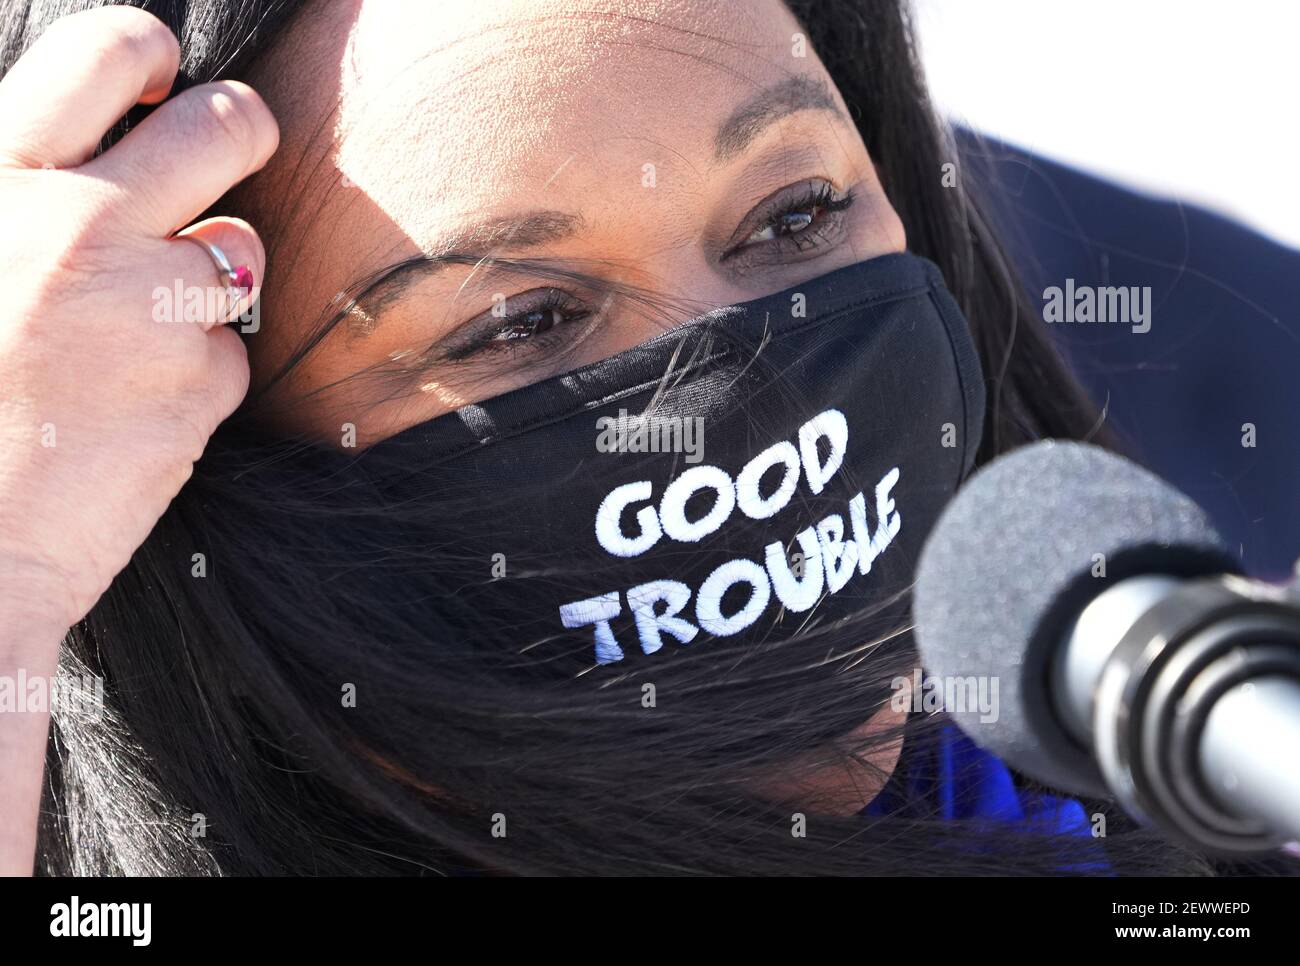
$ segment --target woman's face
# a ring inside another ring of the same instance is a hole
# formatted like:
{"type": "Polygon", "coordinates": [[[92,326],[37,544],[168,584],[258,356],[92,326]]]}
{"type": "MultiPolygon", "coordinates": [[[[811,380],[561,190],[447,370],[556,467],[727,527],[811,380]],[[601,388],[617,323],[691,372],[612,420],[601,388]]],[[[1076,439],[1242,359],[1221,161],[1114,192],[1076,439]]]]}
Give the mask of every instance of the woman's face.
{"type": "Polygon", "coordinates": [[[361,299],[345,320],[272,391],[283,427],[337,442],[350,422],[361,447],[461,406],[620,352],[710,308],[756,298],[905,245],[901,223],[885,196],[870,158],[829,75],[781,0],[479,0],[457,3],[332,0],[312,7],[252,80],[281,121],[282,144],[270,167],[246,188],[249,207],[270,248],[261,331],[249,341],[255,381],[265,385],[344,289],[417,255],[464,255],[452,264],[425,263],[396,274],[361,299]],[[544,277],[491,260],[545,259],[546,268],[589,278],[544,277]]]}

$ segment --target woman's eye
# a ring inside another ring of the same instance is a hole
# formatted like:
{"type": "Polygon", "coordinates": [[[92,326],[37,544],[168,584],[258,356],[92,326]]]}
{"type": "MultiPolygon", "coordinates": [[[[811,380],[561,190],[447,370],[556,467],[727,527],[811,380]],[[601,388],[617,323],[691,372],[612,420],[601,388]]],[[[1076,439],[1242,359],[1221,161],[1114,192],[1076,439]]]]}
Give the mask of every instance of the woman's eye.
{"type": "Polygon", "coordinates": [[[852,193],[840,193],[827,182],[813,182],[785,189],[760,204],[735,236],[737,240],[726,249],[721,260],[726,261],[738,255],[766,249],[776,249],[776,254],[799,254],[820,248],[829,241],[829,237],[840,225],[839,214],[851,206],[854,200],[852,193]]]}
{"type": "Polygon", "coordinates": [[[567,292],[555,289],[541,289],[505,298],[490,311],[474,319],[465,326],[466,334],[444,350],[443,357],[449,361],[465,360],[482,352],[511,350],[546,346],[552,342],[578,336],[591,326],[577,326],[573,324],[593,320],[595,313],[586,302],[567,292]]]}
{"type": "Polygon", "coordinates": [[[518,315],[503,328],[490,338],[492,342],[510,342],[539,335],[566,321],[566,314],[560,308],[539,308],[518,315]]]}
{"type": "Polygon", "coordinates": [[[752,234],[745,240],[744,244],[775,240],[779,237],[794,235],[806,229],[823,214],[825,209],[820,204],[812,204],[807,210],[793,211],[778,215],[771,222],[752,234]]]}

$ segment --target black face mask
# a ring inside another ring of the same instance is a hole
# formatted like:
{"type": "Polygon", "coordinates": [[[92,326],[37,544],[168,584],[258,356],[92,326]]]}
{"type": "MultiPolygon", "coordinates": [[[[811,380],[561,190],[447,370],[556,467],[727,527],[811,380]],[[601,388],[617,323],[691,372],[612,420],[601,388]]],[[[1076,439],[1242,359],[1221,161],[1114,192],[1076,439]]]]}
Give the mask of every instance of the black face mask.
{"type": "Polygon", "coordinates": [[[755,661],[777,640],[791,642],[906,598],[923,538],[974,462],[984,415],[984,385],[969,328],[933,263],[909,254],[892,254],[844,268],[786,291],[708,314],[608,359],[458,410],[402,432],[364,453],[376,483],[394,498],[438,500],[462,510],[451,532],[401,534],[409,548],[439,562],[438,583],[455,591],[424,603],[460,635],[455,652],[507,653],[532,675],[569,677],[600,665],[650,667],[686,650],[740,648],[755,661]]]}

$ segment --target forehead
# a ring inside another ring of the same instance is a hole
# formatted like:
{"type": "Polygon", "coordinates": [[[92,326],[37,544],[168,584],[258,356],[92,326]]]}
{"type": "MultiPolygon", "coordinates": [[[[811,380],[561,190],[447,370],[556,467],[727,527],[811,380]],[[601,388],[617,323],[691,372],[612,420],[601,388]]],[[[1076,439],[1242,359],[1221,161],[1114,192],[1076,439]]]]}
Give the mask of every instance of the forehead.
{"type": "Polygon", "coordinates": [[[412,239],[430,238],[448,218],[501,206],[512,195],[614,193],[622,183],[637,184],[649,163],[686,191],[704,175],[718,126],[747,94],[794,75],[816,70],[814,57],[794,40],[799,26],[779,0],[476,0],[470,4],[371,2],[345,4],[332,47],[338,81],[332,131],[337,168],[412,239]]]}

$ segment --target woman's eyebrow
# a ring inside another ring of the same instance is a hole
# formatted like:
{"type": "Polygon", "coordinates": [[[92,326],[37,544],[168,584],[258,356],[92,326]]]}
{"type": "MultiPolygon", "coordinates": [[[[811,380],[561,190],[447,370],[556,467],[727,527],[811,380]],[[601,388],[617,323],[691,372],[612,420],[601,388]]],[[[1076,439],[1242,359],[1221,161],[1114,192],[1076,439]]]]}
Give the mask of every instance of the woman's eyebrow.
{"type": "Polygon", "coordinates": [[[824,80],[806,75],[795,75],[764,89],[737,107],[721,125],[714,139],[715,160],[727,161],[741,152],[770,125],[787,116],[805,110],[819,110],[829,112],[841,120],[848,121],[830,93],[824,80]]]}
{"type": "Polygon", "coordinates": [[[459,229],[435,242],[427,253],[415,256],[380,271],[377,278],[357,300],[374,321],[390,305],[401,300],[412,287],[444,271],[450,266],[477,262],[488,252],[500,249],[518,250],[532,248],[569,238],[583,230],[585,223],[581,216],[553,210],[541,210],[484,220],[459,229]]]}

